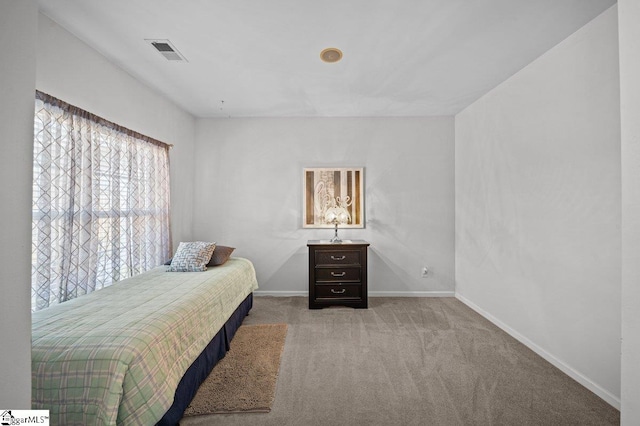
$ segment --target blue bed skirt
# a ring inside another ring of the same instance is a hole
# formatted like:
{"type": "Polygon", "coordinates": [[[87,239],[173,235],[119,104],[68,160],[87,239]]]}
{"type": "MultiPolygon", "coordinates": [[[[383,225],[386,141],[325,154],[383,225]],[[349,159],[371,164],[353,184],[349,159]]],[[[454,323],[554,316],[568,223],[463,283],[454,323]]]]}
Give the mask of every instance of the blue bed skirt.
{"type": "Polygon", "coordinates": [[[176,391],[173,404],[163,417],[157,424],[161,426],[178,425],[182,417],[184,412],[194,397],[201,383],[206,379],[213,368],[226,354],[230,347],[230,343],[233,337],[252,307],[253,301],[253,296],[251,293],[240,305],[199,356],[188,369],[182,379],[179,383],[176,391]]]}

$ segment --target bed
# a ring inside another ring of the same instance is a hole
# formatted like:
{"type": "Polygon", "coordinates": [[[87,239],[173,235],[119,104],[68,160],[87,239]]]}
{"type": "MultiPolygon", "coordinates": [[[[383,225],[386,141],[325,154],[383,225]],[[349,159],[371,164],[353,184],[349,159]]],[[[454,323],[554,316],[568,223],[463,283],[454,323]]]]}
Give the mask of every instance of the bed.
{"type": "Polygon", "coordinates": [[[51,424],[111,425],[115,424],[134,425],[176,424],[200,383],[208,374],[213,365],[228,349],[228,342],[252,305],[252,292],[258,288],[254,267],[248,259],[230,258],[226,263],[203,272],[166,272],[164,265],[96,292],[32,314],[32,409],[50,409],[51,424]]]}

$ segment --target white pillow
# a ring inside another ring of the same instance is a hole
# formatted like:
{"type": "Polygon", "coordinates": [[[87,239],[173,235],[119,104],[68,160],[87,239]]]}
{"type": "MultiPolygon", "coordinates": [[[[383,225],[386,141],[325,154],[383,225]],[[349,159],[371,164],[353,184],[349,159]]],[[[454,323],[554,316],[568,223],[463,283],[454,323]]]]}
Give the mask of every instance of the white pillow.
{"type": "Polygon", "coordinates": [[[215,243],[198,241],[196,242],[180,242],[177,250],[170,264],[165,271],[169,272],[199,272],[207,270],[207,264],[210,260],[215,248],[215,243]]]}

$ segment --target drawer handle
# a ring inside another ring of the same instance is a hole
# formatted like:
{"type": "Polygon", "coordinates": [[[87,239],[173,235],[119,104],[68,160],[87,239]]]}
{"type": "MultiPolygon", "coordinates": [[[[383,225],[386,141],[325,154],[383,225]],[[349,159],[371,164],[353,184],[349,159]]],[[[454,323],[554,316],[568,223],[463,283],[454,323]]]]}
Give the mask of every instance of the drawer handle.
{"type": "Polygon", "coordinates": [[[336,277],[342,277],[346,275],[346,272],[336,273],[332,271],[331,274],[331,276],[336,277]]]}
{"type": "Polygon", "coordinates": [[[336,290],[332,288],[331,291],[332,293],[337,294],[341,294],[345,293],[346,289],[344,288],[339,291],[336,290]]]}
{"type": "Polygon", "coordinates": [[[342,257],[337,257],[333,255],[331,255],[331,260],[338,261],[344,260],[347,257],[344,255],[340,256],[342,257]]]}

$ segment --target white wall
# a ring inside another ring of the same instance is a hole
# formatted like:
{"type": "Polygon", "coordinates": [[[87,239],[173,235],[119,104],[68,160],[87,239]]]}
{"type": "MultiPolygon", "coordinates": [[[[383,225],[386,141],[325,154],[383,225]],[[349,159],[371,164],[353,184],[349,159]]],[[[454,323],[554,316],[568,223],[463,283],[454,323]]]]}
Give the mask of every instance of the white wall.
{"type": "Polygon", "coordinates": [[[2,148],[0,159],[0,206],[0,233],[2,241],[0,245],[0,290],[2,301],[0,312],[0,339],[2,350],[0,365],[0,408],[27,409],[31,407],[31,338],[30,293],[31,269],[31,197],[33,142],[33,111],[35,84],[36,58],[37,7],[35,1],[4,1],[0,1],[0,51],[2,55],[0,63],[0,141],[2,148]]]}
{"type": "Polygon", "coordinates": [[[69,103],[135,131],[174,145],[170,152],[171,170],[171,189],[172,231],[174,240],[190,239],[193,201],[193,158],[195,118],[137,80],[44,15],[39,14],[36,88],[69,103]]]}
{"type": "Polygon", "coordinates": [[[197,120],[194,237],[237,247],[236,255],[249,257],[255,264],[261,291],[292,293],[308,291],[307,239],[329,239],[334,231],[302,229],[302,171],[303,167],[348,166],[365,167],[365,229],[349,229],[338,232],[342,238],[365,239],[371,243],[369,254],[369,294],[388,294],[421,295],[448,292],[451,296],[454,288],[453,238],[454,234],[454,132],[453,118],[347,118],[219,119],[197,120]],[[430,266],[433,274],[421,279],[422,265],[430,266]]]}
{"type": "Polygon", "coordinates": [[[476,102],[455,117],[456,143],[455,165],[456,193],[456,292],[461,299],[519,338],[614,406],[619,406],[620,372],[621,191],[617,11],[614,6],[476,102]]]}
{"type": "Polygon", "coordinates": [[[640,3],[636,0],[618,0],[620,60],[622,167],[622,400],[621,421],[622,425],[640,425],[640,356],[640,131],[640,24],[640,3]]]}

